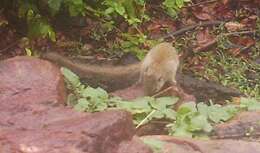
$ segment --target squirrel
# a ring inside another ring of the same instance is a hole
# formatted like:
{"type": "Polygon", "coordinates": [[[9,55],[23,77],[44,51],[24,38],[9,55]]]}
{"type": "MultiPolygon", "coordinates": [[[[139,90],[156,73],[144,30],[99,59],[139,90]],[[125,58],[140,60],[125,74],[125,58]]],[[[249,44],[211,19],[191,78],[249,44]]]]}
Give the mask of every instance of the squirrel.
{"type": "Polygon", "coordinates": [[[49,60],[58,64],[58,65],[66,67],[70,69],[75,73],[83,80],[87,80],[88,84],[93,86],[97,85],[109,90],[114,91],[121,88],[126,88],[135,83],[139,83],[143,85],[144,93],[145,95],[150,96],[161,90],[166,83],[175,84],[176,82],[176,74],[179,64],[179,58],[177,53],[174,47],[169,43],[164,42],[157,45],[152,48],[147,54],[142,62],[138,62],[134,64],[131,64],[123,66],[103,66],[93,65],[87,64],[75,63],[68,58],[53,52],[49,52],[42,55],[42,58],[49,60]]]}
{"type": "Polygon", "coordinates": [[[141,65],[140,72],[140,81],[142,82],[144,89],[145,95],[151,96],[162,89],[165,84],[174,85],[176,84],[176,75],[179,65],[179,57],[177,53],[175,48],[169,43],[164,42],[166,43],[161,43],[152,48],[147,54],[144,59],[141,65]]]}

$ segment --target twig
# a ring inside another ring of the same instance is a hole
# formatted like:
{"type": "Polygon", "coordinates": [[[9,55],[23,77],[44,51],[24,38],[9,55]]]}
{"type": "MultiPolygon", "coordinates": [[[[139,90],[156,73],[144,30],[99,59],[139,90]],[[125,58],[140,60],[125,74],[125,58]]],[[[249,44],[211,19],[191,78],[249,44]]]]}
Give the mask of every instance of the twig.
{"type": "Polygon", "coordinates": [[[136,126],[136,130],[138,128],[146,122],[150,116],[151,116],[158,110],[155,110],[151,111],[140,123],[136,126]]]}
{"type": "Polygon", "coordinates": [[[207,21],[203,22],[200,22],[196,24],[185,27],[173,32],[171,32],[167,34],[158,36],[154,38],[151,39],[165,39],[169,37],[171,37],[182,34],[186,32],[194,29],[198,27],[202,27],[215,25],[219,25],[225,23],[224,21],[207,21]]]}
{"type": "Polygon", "coordinates": [[[198,47],[194,49],[194,52],[197,52],[205,50],[214,45],[217,43],[217,39],[213,39],[212,41],[208,42],[208,43],[203,45],[203,46],[198,47]]]}
{"type": "Polygon", "coordinates": [[[194,7],[200,5],[206,4],[209,3],[213,3],[217,1],[218,0],[209,0],[207,1],[200,2],[198,3],[192,4],[188,6],[184,6],[183,8],[187,8],[194,7]]]}
{"type": "MultiPolygon", "coordinates": [[[[211,41],[207,44],[203,46],[199,47],[193,50],[196,52],[204,50],[210,47],[211,46],[215,45],[216,44],[219,37],[224,36],[238,35],[241,34],[254,34],[257,32],[255,31],[240,31],[236,32],[233,32],[227,33],[220,35],[218,35],[215,39],[211,41]]],[[[251,46],[241,47],[240,45],[240,51],[243,51],[248,49],[252,47],[254,45],[249,45],[251,46]]]]}
{"type": "Polygon", "coordinates": [[[251,45],[240,48],[240,52],[243,52],[249,49],[255,45],[256,44],[251,44],[251,45]]]}
{"type": "Polygon", "coordinates": [[[224,36],[236,35],[243,34],[254,34],[257,32],[254,30],[250,31],[241,31],[235,32],[225,33],[224,36]]]}
{"type": "Polygon", "coordinates": [[[152,97],[157,97],[163,94],[164,93],[165,93],[170,90],[173,89],[173,86],[171,86],[167,88],[162,90],[162,91],[159,92],[153,95],[152,97]]]}

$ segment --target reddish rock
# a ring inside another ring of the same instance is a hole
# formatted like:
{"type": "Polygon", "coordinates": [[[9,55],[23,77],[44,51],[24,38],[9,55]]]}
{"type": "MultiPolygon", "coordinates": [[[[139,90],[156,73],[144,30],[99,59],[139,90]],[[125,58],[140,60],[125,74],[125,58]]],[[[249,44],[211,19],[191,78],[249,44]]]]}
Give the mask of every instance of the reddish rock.
{"type": "Polygon", "coordinates": [[[151,149],[146,146],[138,137],[132,137],[134,138],[130,141],[125,141],[121,143],[118,150],[117,149],[117,153],[153,153],[151,149]]]}
{"type": "Polygon", "coordinates": [[[128,112],[117,110],[91,114],[76,112],[69,108],[64,106],[65,98],[64,82],[58,68],[50,63],[45,61],[30,57],[17,57],[0,62],[0,153],[136,153],[151,153],[148,147],[143,144],[138,138],[133,139],[134,133],[134,128],[131,116],[128,112]]]}
{"type": "Polygon", "coordinates": [[[143,97],[144,96],[143,87],[141,84],[135,84],[127,88],[118,90],[111,93],[110,93],[111,95],[120,97],[125,100],[131,100],[135,99],[139,97],[143,97]]]}
{"type": "MultiPolygon", "coordinates": [[[[18,107],[23,107],[28,104],[33,103],[41,103],[50,102],[64,103],[66,98],[63,78],[60,72],[59,68],[50,63],[50,62],[38,59],[39,58],[20,56],[22,57],[16,57],[2,61],[0,63],[0,97],[1,105],[8,105],[3,107],[10,110],[13,109],[13,102],[15,107],[20,106],[18,107]],[[19,103],[19,105],[16,104],[19,103]]],[[[2,110],[0,107],[0,111],[2,110]]]]}
{"type": "Polygon", "coordinates": [[[213,136],[216,138],[236,138],[249,137],[253,137],[255,138],[260,136],[260,123],[259,125],[260,117],[260,111],[250,111],[248,112],[243,112],[239,114],[234,118],[228,122],[227,122],[220,124],[219,124],[214,127],[214,131],[213,136]]]}
{"type": "MultiPolygon", "coordinates": [[[[29,150],[34,150],[38,153],[54,153],[58,152],[63,153],[70,153],[74,151],[78,152],[95,153],[116,153],[119,144],[123,141],[130,141],[134,133],[134,127],[132,124],[131,116],[127,113],[123,111],[111,111],[99,113],[89,114],[83,114],[79,116],[71,111],[71,115],[67,112],[63,118],[59,118],[47,124],[42,124],[41,128],[30,129],[22,128],[18,127],[18,128],[2,132],[0,132],[0,144],[9,144],[7,145],[1,145],[9,148],[11,146],[17,150],[26,153],[31,151],[29,150]]],[[[37,124],[37,119],[33,122],[37,124]]],[[[30,124],[34,124],[31,121],[30,124]]]]}
{"type": "Polygon", "coordinates": [[[162,136],[148,136],[142,137],[148,139],[153,139],[162,141],[164,143],[161,149],[161,153],[256,153],[260,152],[260,143],[256,142],[250,142],[239,140],[233,140],[229,139],[223,140],[208,140],[188,139],[183,139],[170,136],[166,136],[160,135],[162,136]]]}

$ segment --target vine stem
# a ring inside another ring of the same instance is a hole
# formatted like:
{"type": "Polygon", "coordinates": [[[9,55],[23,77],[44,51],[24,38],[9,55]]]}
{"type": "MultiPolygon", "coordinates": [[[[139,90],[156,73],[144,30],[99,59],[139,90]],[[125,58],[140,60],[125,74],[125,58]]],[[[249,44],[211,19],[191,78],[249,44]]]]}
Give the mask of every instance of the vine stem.
{"type": "Polygon", "coordinates": [[[151,111],[137,126],[136,125],[136,130],[138,128],[145,123],[148,119],[150,117],[158,110],[155,110],[151,111]]]}

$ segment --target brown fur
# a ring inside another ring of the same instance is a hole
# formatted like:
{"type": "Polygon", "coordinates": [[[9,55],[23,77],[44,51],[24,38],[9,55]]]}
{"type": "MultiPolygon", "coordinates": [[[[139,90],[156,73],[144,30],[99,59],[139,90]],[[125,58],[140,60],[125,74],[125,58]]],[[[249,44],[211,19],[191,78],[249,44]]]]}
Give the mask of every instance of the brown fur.
{"type": "Polygon", "coordinates": [[[112,91],[128,87],[138,81],[138,78],[140,70],[140,63],[132,64],[125,66],[103,66],[86,64],[76,63],[74,62],[70,59],[57,53],[53,52],[49,52],[42,55],[42,58],[46,59],[58,64],[58,65],[69,68],[71,70],[78,75],[81,79],[82,80],[92,86],[95,87],[99,86],[109,91],[112,91]]]}
{"type": "Polygon", "coordinates": [[[167,83],[168,85],[172,85],[176,83],[176,74],[179,64],[179,58],[177,53],[174,47],[169,43],[160,43],[151,49],[149,53],[145,57],[141,66],[141,74],[140,79],[144,86],[144,90],[145,94],[150,96],[161,90],[163,86],[167,83]]]}
{"type": "Polygon", "coordinates": [[[144,88],[144,94],[150,96],[154,94],[160,90],[166,83],[172,84],[176,82],[175,77],[176,73],[179,63],[179,59],[174,47],[169,43],[160,43],[151,49],[142,62],[137,63],[124,66],[102,66],[85,64],[75,63],[71,60],[63,56],[53,52],[46,53],[42,57],[51,61],[55,62],[61,66],[67,67],[80,76],[81,79],[86,81],[89,85],[94,86],[100,86],[105,89],[109,91],[113,91],[121,88],[125,88],[139,81],[143,84],[144,88]]]}

